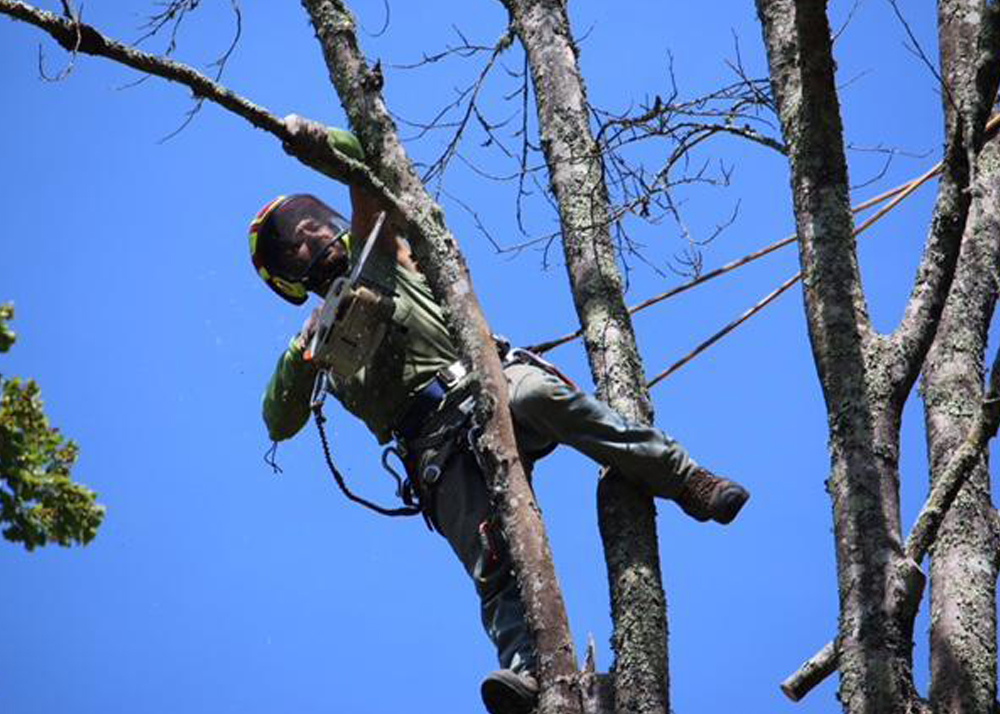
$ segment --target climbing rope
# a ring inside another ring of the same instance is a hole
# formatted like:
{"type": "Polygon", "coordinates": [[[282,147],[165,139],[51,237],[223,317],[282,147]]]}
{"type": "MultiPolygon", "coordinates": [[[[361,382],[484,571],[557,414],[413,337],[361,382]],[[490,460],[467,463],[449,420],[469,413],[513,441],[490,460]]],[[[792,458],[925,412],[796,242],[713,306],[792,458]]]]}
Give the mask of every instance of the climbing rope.
{"type": "MultiPolygon", "coordinates": [[[[689,353],[658,374],[647,383],[647,388],[651,388],[668,377],[760,311],[799,281],[802,276],[801,270],[786,280],[778,287],[741,315],[698,345],[689,353]]],[[[939,163],[923,174],[904,185],[882,195],[883,199],[893,197],[893,200],[853,230],[852,235],[857,237],[873,225],[925,183],[940,172],[942,164],[939,163]]],[[[877,204],[874,198],[852,210],[856,213],[877,204]]],[[[793,235],[790,242],[796,240],[793,235]]]]}
{"type": "MultiPolygon", "coordinates": [[[[801,271],[787,279],[781,285],[724,327],[696,346],[693,350],[658,374],[647,383],[647,388],[651,388],[671,375],[767,306],[801,279],[801,271]]],[[[852,207],[852,213],[856,214],[888,201],[885,205],[854,229],[853,236],[859,236],[880,220],[923,185],[940,173],[943,163],[939,162],[924,173],[896,187],[852,207]]],[[[629,307],[628,312],[632,315],[757,260],[796,241],[796,236],[792,235],[722,266],[681,285],[629,307]]],[[[543,353],[581,337],[583,333],[582,328],[573,333],[528,347],[531,352],[543,353]]],[[[985,129],[988,134],[1000,128],[1000,114],[992,116],[985,129]]]]}

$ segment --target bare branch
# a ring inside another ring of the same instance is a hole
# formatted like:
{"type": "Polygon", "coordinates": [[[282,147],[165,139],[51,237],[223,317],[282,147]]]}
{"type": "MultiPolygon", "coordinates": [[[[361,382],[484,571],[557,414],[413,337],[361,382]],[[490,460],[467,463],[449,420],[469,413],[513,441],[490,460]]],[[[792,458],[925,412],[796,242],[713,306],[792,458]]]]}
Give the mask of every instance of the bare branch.
{"type": "Polygon", "coordinates": [[[292,137],[281,119],[192,68],[181,63],[146,53],[104,36],[92,26],[59,17],[17,0],[0,0],[0,13],[31,24],[47,32],[66,50],[108,58],[131,68],[187,86],[196,96],[212,102],[245,119],[256,127],[269,132],[285,143],[292,137]]]}
{"type": "MultiPolygon", "coordinates": [[[[737,60],[729,64],[738,77],[733,84],[706,96],[681,103],[675,87],[666,103],[658,97],[649,106],[621,115],[588,107],[596,123],[607,184],[615,198],[609,229],[614,233],[616,249],[627,279],[633,257],[662,276],[665,270],[651,262],[626,229],[624,220],[632,215],[654,224],[668,216],[678,225],[680,237],[689,244],[668,268],[684,275],[696,274],[703,259],[700,248],[718,235],[732,221],[724,221],[702,236],[689,230],[681,212],[681,203],[670,195],[672,190],[691,185],[724,186],[729,182],[730,168],[705,160],[693,165],[690,154],[712,137],[730,136],[747,140],[781,152],[784,147],[770,135],[773,124],[757,114],[753,107],[771,108],[765,80],[750,80],[744,72],[737,48],[737,60]],[[651,172],[626,160],[623,152],[636,142],[658,138],[675,143],[661,167],[651,172]]],[[[549,187],[532,174],[538,168],[529,164],[529,154],[540,151],[529,138],[527,64],[520,72],[506,71],[520,81],[517,89],[503,98],[520,100],[520,129],[513,134],[520,142],[520,150],[511,150],[497,130],[511,122],[511,116],[497,122],[483,115],[476,101],[486,75],[496,58],[498,46],[489,47],[472,43],[455,27],[460,43],[404,67],[412,68],[454,57],[466,58],[483,51],[489,51],[492,57],[475,81],[457,91],[455,99],[425,122],[401,121],[418,129],[417,138],[436,130],[451,130],[450,142],[440,156],[426,168],[422,167],[424,180],[436,179],[440,182],[449,162],[455,157],[489,180],[504,180],[501,176],[481,170],[470,156],[461,154],[459,147],[470,122],[475,121],[486,137],[482,147],[495,147],[518,166],[509,175],[517,178],[515,212],[519,230],[528,240],[514,249],[548,240],[530,235],[524,221],[524,200],[536,194],[556,209],[549,187]],[[457,108],[463,114],[454,121],[446,120],[457,108]]]]}
{"type": "Polygon", "coordinates": [[[899,8],[896,0],[888,0],[897,19],[902,26],[911,44],[903,45],[927,67],[938,83],[944,96],[953,107],[958,108],[950,89],[938,69],[930,59],[913,32],[911,27],[899,8]]]}
{"type": "Polygon", "coordinates": [[[181,23],[188,13],[196,9],[200,3],[200,0],[171,0],[162,4],[163,10],[151,16],[147,20],[140,28],[144,33],[132,43],[138,45],[156,36],[167,26],[171,26],[166,53],[169,57],[176,48],[178,35],[181,23]]]}
{"type": "Polygon", "coordinates": [[[833,34],[833,42],[836,43],[844,32],[845,32],[850,25],[862,1],[863,0],[855,0],[844,21],[838,29],[833,34]]]}
{"type": "MultiPolygon", "coordinates": [[[[466,108],[445,150],[431,165],[421,178],[425,183],[437,177],[442,178],[450,161],[455,155],[471,116],[478,116],[476,102],[485,81],[499,56],[510,47],[513,40],[513,31],[509,27],[497,42],[486,64],[480,72],[472,86],[462,91],[458,100],[440,113],[439,117],[452,108],[457,106],[467,95],[466,108]]],[[[485,121],[481,119],[481,125],[489,126],[485,121]]]]}
{"type": "Polygon", "coordinates": [[[385,14],[385,18],[382,27],[377,31],[373,33],[366,30],[365,31],[370,37],[377,38],[383,35],[387,30],[390,24],[391,12],[390,5],[388,0],[383,0],[383,6],[385,14]]]}
{"type": "Polygon", "coordinates": [[[420,68],[456,56],[462,58],[467,58],[480,53],[495,51],[495,45],[479,45],[470,43],[456,26],[452,24],[452,29],[459,37],[461,41],[458,45],[447,47],[443,50],[429,55],[424,53],[420,60],[408,63],[391,65],[394,69],[410,70],[420,68]]]}
{"type": "Polygon", "coordinates": [[[91,26],[61,18],[17,0],[0,0],[0,13],[36,26],[48,33],[63,47],[69,49],[75,46],[77,33],[80,37],[79,52],[107,58],[134,69],[187,86],[195,95],[218,105],[279,139],[285,151],[307,165],[339,182],[362,186],[380,197],[402,215],[404,220],[414,225],[421,225],[415,210],[406,204],[363,164],[331,147],[322,126],[312,122],[300,120],[299,124],[311,126],[312,131],[292,131],[289,123],[188,66],[178,62],[146,53],[107,37],[91,26]]]}
{"type": "Polygon", "coordinates": [[[38,52],[38,66],[39,76],[44,80],[48,82],[56,82],[61,81],[70,75],[74,68],[82,37],[79,24],[82,19],[82,7],[79,13],[75,12],[68,0],[62,0],[62,4],[65,17],[73,22],[76,30],[76,40],[73,48],[69,50],[71,56],[67,66],[62,69],[57,75],[53,76],[48,75],[44,68],[44,53],[41,45],[39,45],[38,52]]]}
{"type": "Polygon", "coordinates": [[[489,231],[478,214],[469,204],[450,192],[441,191],[446,197],[458,205],[472,218],[476,228],[489,242],[498,254],[511,250],[500,245],[499,243],[489,231]]]}
{"type": "MultiPolygon", "coordinates": [[[[236,20],[236,29],[233,39],[223,55],[208,66],[217,68],[213,78],[217,83],[221,78],[227,63],[235,49],[242,34],[242,17],[240,8],[237,0],[231,0],[231,4],[236,20]]],[[[199,112],[204,102],[204,98],[199,98],[191,109],[187,112],[184,120],[177,128],[159,140],[161,144],[176,136],[188,126],[199,112]]]]}
{"type": "Polygon", "coordinates": [[[628,277],[628,258],[633,255],[649,265],[642,251],[637,250],[625,227],[625,219],[630,215],[654,225],[668,217],[678,226],[681,237],[688,245],[668,268],[682,275],[697,275],[703,260],[701,247],[720,233],[717,226],[706,239],[693,237],[681,210],[682,202],[674,197],[674,192],[681,187],[696,185],[722,187],[729,185],[731,169],[722,163],[716,164],[708,159],[694,161],[695,152],[713,138],[728,136],[747,140],[784,154],[784,146],[772,136],[773,124],[766,116],[772,109],[766,80],[747,78],[736,40],[736,59],[727,63],[738,79],[728,85],[702,96],[687,100],[680,99],[671,56],[667,69],[669,91],[666,96],[656,95],[635,109],[619,112],[592,108],[601,159],[612,200],[611,221],[620,245],[619,255],[628,277]],[[659,140],[666,144],[666,155],[657,168],[650,169],[629,155],[633,145],[659,140]]]}

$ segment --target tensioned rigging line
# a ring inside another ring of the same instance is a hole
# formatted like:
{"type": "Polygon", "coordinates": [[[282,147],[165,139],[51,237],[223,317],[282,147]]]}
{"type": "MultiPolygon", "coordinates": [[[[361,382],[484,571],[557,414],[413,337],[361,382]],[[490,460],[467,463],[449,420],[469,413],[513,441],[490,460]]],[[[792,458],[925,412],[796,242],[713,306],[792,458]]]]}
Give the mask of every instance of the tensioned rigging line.
{"type": "MultiPolygon", "coordinates": [[[[852,230],[853,237],[859,236],[876,223],[928,181],[940,173],[943,163],[939,162],[924,173],[896,187],[852,207],[852,213],[856,214],[883,203],[889,202],[852,230]]],[[[801,279],[801,271],[789,278],[761,300],[707,339],[700,343],[690,352],[651,379],[647,384],[647,388],[651,388],[678,370],[776,299],[801,279]]],[[[645,300],[629,308],[629,314],[635,314],[652,306],[752,262],[794,242],[797,236],[792,235],[660,294],[645,300]]],[[[581,337],[584,330],[580,329],[575,332],[553,340],[537,344],[527,348],[536,353],[543,353],[581,337]]],[[[993,116],[984,128],[987,133],[1000,129],[1000,114],[993,116]]]]}

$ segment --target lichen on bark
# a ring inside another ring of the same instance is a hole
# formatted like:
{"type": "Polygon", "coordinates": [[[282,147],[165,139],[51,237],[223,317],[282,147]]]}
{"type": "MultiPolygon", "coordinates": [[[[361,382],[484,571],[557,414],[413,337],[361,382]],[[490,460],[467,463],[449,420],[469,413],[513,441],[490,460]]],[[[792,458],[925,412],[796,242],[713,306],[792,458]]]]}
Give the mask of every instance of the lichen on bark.
{"type": "Polygon", "coordinates": [[[345,4],[337,0],[303,0],[321,45],[331,78],[352,127],[365,151],[368,164],[393,196],[384,197],[403,223],[415,255],[434,294],[444,307],[446,322],[458,348],[475,375],[476,422],[482,431],[477,450],[507,539],[529,626],[535,637],[538,658],[536,671],[541,687],[538,709],[542,714],[579,712],[578,675],[574,650],[544,528],[515,445],[505,381],[489,329],[472,288],[472,283],[457,244],[445,226],[443,211],[428,194],[407,157],[381,95],[381,74],[365,62],[355,38],[353,19],[345,4]]]}
{"type": "MultiPolygon", "coordinates": [[[[931,664],[930,700],[937,712],[989,712],[997,695],[996,586],[1000,541],[991,501],[988,456],[983,454],[946,515],[931,550],[930,660],[931,664]]],[[[983,397],[984,357],[988,329],[997,299],[997,276],[1000,271],[1000,224],[996,210],[1000,203],[1000,139],[993,138],[978,156],[972,206],[957,272],[938,332],[924,366],[922,388],[932,487],[938,481],[955,451],[962,445],[979,412],[983,397]]]]}
{"type": "MultiPolygon", "coordinates": [[[[623,298],[622,283],[610,234],[608,198],[600,156],[590,128],[585,87],[578,66],[579,51],[574,41],[565,3],[548,0],[503,0],[527,55],[536,99],[541,143],[549,171],[550,186],[558,204],[564,256],[593,379],[599,396],[625,417],[644,423],[652,423],[653,412],[629,314],[623,298]]],[[[613,623],[615,711],[657,714],[669,711],[666,599],[663,591],[652,499],[639,493],[613,473],[603,478],[598,488],[599,520],[607,564],[613,623]]]]}

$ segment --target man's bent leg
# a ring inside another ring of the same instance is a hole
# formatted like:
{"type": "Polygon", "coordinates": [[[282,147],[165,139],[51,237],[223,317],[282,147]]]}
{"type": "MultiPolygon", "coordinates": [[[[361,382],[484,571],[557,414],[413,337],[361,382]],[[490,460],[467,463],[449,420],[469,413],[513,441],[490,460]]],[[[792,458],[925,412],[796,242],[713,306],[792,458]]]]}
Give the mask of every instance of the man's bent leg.
{"type": "Polygon", "coordinates": [[[675,497],[688,477],[700,469],[681,445],[657,428],[628,421],[600,400],[567,384],[558,377],[535,365],[516,363],[506,367],[505,372],[510,382],[510,406],[517,426],[519,443],[527,454],[542,450],[551,442],[566,444],[604,465],[609,466],[653,495],[665,498],[675,497]]]}
{"type": "Polygon", "coordinates": [[[523,608],[507,550],[500,531],[499,523],[494,521],[484,480],[474,456],[463,450],[458,452],[449,462],[437,486],[434,501],[434,517],[437,528],[448,541],[473,581],[481,601],[481,614],[484,628],[496,647],[501,668],[528,673],[534,669],[534,644],[527,627],[523,608]]]}
{"type": "Polygon", "coordinates": [[[690,516],[700,521],[713,520],[725,525],[734,519],[749,497],[747,490],[731,480],[717,477],[696,464],[683,447],[657,428],[628,421],[598,399],[582,392],[539,366],[515,362],[504,369],[510,383],[510,402],[521,451],[528,455],[545,453],[554,442],[568,445],[621,474],[652,495],[674,500],[690,516]]]}

